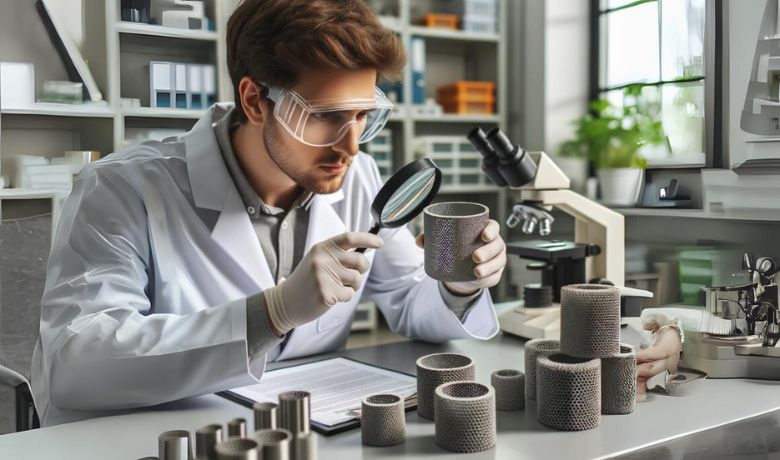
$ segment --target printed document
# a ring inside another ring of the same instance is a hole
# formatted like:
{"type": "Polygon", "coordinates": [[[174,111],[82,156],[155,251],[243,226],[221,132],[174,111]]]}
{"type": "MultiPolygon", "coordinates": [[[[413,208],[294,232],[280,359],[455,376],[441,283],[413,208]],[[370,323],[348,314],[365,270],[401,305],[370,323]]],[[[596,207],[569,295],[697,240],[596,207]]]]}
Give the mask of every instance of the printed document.
{"type": "Polygon", "coordinates": [[[277,402],[279,393],[287,391],[308,391],[311,395],[311,420],[327,426],[331,426],[358,418],[362,399],[369,394],[378,393],[395,393],[406,399],[406,406],[416,405],[416,381],[415,377],[342,358],[334,358],[321,361],[265,372],[259,384],[233,389],[229,391],[256,402],[261,401],[277,402]]]}

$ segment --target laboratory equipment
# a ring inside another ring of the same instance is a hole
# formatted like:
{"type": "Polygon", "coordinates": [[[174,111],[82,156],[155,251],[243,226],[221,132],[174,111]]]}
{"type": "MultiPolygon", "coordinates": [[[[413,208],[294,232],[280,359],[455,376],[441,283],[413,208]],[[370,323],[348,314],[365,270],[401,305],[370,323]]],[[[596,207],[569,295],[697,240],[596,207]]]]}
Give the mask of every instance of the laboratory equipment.
{"type": "Polygon", "coordinates": [[[473,359],[466,355],[455,353],[436,353],[421,357],[416,361],[417,375],[417,411],[419,416],[430,420],[434,420],[434,391],[442,384],[454,381],[475,381],[475,364],[473,359]]]}
{"type": "Polygon", "coordinates": [[[235,418],[227,422],[227,438],[238,437],[242,438],[246,436],[247,431],[246,424],[246,420],[242,418],[235,418]]]}
{"type": "Polygon", "coordinates": [[[533,339],[525,343],[524,348],[525,372],[526,376],[525,381],[525,396],[530,400],[536,400],[537,390],[536,391],[537,377],[537,360],[541,357],[560,352],[560,341],[557,339],[533,339]]]}
{"type": "Polygon", "coordinates": [[[561,333],[560,344],[561,352],[570,356],[585,358],[604,358],[616,355],[620,350],[620,296],[619,289],[613,286],[594,284],[565,285],[562,289],[561,310],[561,333]]]}
{"type": "Polygon", "coordinates": [[[290,453],[293,441],[293,434],[289,431],[285,429],[264,429],[255,432],[252,439],[258,443],[261,453],[260,457],[264,460],[290,460],[290,453]]]}
{"type": "Polygon", "coordinates": [[[253,440],[245,438],[232,438],[216,445],[216,451],[218,460],[259,460],[263,458],[260,452],[258,443],[253,440]]]}
{"type": "Polygon", "coordinates": [[[491,375],[491,384],[495,390],[496,396],[496,410],[513,411],[524,409],[525,405],[525,380],[523,372],[515,369],[504,369],[495,371],[491,375]]]}
{"type": "Polygon", "coordinates": [[[553,429],[571,431],[587,430],[598,426],[601,420],[601,359],[576,358],[559,353],[548,356],[540,357],[538,361],[537,372],[537,416],[540,423],[553,429]]]}
{"type": "Polygon", "coordinates": [[[482,451],[492,448],[496,443],[496,414],[495,391],[492,386],[470,381],[456,381],[440,385],[435,391],[435,442],[442,448],[450,451],[469,453],[482,451]]]}
{"type": "Polygon", "coordinates": [[[620,353],[613,357],[601,358],[601,410],[602,414],[628,414],[634,411],[636,397],[637,375],[636,351],[632,346],[625,344],[620,344],[620,353]]]}
{"type": "Polygon", "coordinates": [[[477,279],[474,269],[476,265],[473,258],[474,251],[485,244],[481,236],[488,222],[489,214],[488,208],[482,204],[466,202],[445,202],[428,205],[424,210],[424,220],[425,238],[424,242],[425,256],[425,271],[431,278],[445,282],[471,281],[477,279]]]}
{"type": "Polygon", "coordinates": [[[198,460],[213,460],[217,458],[216,449],[216,445],[223,441],[222,428],[221,424],[211,424],[197,430],[195,436],[196,441],[195,458],[198,460]]]}
{"type": "Polygon", "coordinates": [[[268,429],[273,429],[277,428],[277,416],[278,404],[271,402],[258,402],[253,405],[254,423],[255,430],[268,429]]]}
{"type": "Polygon", "coordinates": [[[706,288],[706,304],[699,327],[698,333],[686,335],[683,344],[683,359],[686,366],[705,372],[710,378],[741,378],[780,379],[780,325],[778,307],[778,286],[776,281],[777,267],[775,261],[769,257],[753,258],[748,252],[743,255],[743,268],[749,274],[749,282],[729,286],[711,286],[706,288]]]}
{"type": "Polygon", "coordinates": [[[363,444],[380,447],[392,446],[404,442],[406,438],[406,427],[404,399],[400,395],[383,393],[370,395],[364,398],[361,403],[361,439],[363,444]]]}
{"type": "Polygon", "coordinates": [[[303,391],[289,391],[278,394],[279,404],[279,414],[278,423],[279,429],[284,429],[290,431],[293,436],[310,432],[310,416],[311,412],[310,403],[310,393],[303,391]]]}
{"type": "MultiPolygon", "coordinates": [[[[575,239],[574,243],[554,241],[527,241],[507,243],[507,252],[522,257],[537,257],[552,263],[547,269],[552,270],[551,277],[557,280],[553,286],[553,299],[558,298],[560,286],[592,280],[607,280],[618,287],[624,285],[624,219],[622,215],[581,195],[569,190],[570,180],[544,152],[529,152],[515,144],[497,127],[486,133],[478,126],[467,135],[468,139],[483,156],[482,169],[495,185],[508,186],[519,191],[520,202],[515,205],[507,223],[510,228],[520,225],[524,233],[530,234],[536,231],[542,236],[549,236],[554,219],[550,212],[554,206],[575,218],[575,239]]],[[[533,309],[520,306],[502,315],[499,319],[502,331],[530,338],[558,338],[560,326],[560,306],[554,303],[551,307],[533,309]]]]}
{"type": "MultiPolygon", "coordinates": [[[[416,217],[435,197],[438,192],[441,182],[441,172],[430,159],[422,158],[409,163],[397,171],[380,189],[372,203],[371,210],[374,223],[369,232],[376,235],[382,227],[395,228],[404,225],[416,217]]],[[[358,248],[356,252],[364,252],[366,248],[358,248]]]]}
{"type": "Polygon", "coordinates": [[[185,430],[172,430],[161,433],[158,437],[158,455],[161,460],[188,460],[192,458],[192,450],[189,432],[185,430]]]}

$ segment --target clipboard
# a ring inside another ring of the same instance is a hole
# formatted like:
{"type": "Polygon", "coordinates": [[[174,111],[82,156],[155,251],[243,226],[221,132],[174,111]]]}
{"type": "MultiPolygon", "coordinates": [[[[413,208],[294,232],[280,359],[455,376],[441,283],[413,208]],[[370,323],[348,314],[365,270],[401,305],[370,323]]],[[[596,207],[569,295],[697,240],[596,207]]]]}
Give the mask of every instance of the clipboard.
{"type": "MultiPolygon", "coordinates": [[[[359,415],[355,414],[355,417],[349,420],[331,425],[319,422],[312,416],[310,421],[311,427],[314,431],[323,435],[328,436],[344,432],[361,426],[359,415]]],[[[331,360],[342,359],[367,367],[375,368],[383,371],[408,377],[415,378],[414,375],[385,368],[346,357],[330,357],[269,371],[266,373],[272,373],[279,370],[292,369],[299,367],[323,362],[331,360]]],[[[251,409],[255,403],[261,400],[255,400],[230,390],[226,390],[215,394],[231,401],[251,409]]],[[[405,411],[408,412],[416,409],[416,391],[413,395],[407,396],[405,400],[405,411]]],[[[360,409],[360,403],[356,400],[356,409],[360,409]]]]}

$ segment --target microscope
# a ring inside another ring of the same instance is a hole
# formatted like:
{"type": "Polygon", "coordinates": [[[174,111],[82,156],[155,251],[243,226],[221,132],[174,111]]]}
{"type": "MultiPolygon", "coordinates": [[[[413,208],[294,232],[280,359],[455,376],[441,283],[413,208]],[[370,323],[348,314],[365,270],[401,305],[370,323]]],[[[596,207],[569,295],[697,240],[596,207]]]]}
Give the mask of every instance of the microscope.
{"type": "Polygon", "coordinates": [[[707,294],[705,307],[699,327],[699,331],[683,344],[683,359],[687,365],[703,371],[713,378],[737,378],[780,379],[780,323],[778,303],[777,266],[773,258],[767,257],[754,258],[746,252],[743,256],[742,267],[747,273],[748,277],[746,282],[728,286],[712,286],[704,288],[707,294]]]}
{"type": "MultiPolygon", "coordinates": [[[[528,338],[558,338],[560,334],[560,290],[563,285],[589,282],[603,282],[622,287],[624,283],[624,216],[569,189],[571,181],[544,152],[529,152],[515,144],[497,127],[486,133],[479,126],[468,133],[468,139],[483,157],[481,169],[494,185],[519,190],[521,200],[514,205],[506,223],[511,228],[520,225],[524,234],[537,233],[542,237],[550,235],[554,217],[550,212],[554,206],[575,218],[575,242],[546,239],[526,239],[507,243],[507,253],[535,261],[528,267],[542,271],[542,283],[524,286],[524,300],[521,305],[502,315],[499,319],[501,329],[508,333],[528,338]]],[[[652,297],[651,292],[621,287],[623,307],[628,303],[641,302],[641,298],[652,297]]]]}

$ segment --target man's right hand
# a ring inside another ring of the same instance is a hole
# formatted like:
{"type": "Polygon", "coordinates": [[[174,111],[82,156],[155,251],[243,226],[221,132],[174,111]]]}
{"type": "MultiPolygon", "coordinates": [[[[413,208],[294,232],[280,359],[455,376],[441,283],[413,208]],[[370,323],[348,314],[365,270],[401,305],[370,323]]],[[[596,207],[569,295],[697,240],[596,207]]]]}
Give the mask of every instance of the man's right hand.
{"type": "Polygon", "coordinates": [[[352,250],[358,248],[381,248],[384,242],[380,237],[366,232],[347,232],[313,245],[289,277],[277,286],[265,290],[264,294],[270,318],[275,329],[283,334],[296,327],[318,318],[337,303],[351,300],[362,281],[362,276],[369,268],[369,262],[363,254],[352,250]]]}

